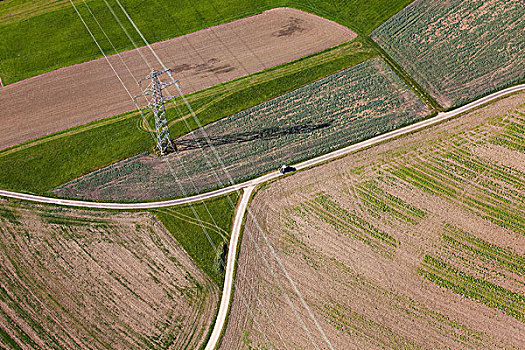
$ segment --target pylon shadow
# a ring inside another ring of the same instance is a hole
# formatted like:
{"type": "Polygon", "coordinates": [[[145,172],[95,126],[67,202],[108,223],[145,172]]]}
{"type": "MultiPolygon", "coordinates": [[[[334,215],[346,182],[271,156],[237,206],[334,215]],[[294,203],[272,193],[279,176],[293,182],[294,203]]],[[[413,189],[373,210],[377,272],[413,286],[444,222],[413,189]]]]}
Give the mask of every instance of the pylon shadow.
{"type": "Polygon", "coordinates": [[[270,140],[280,138],[288,135],[305,134],[328,127],[332,124],[328,122],[311,125],[299,125],[288,127],[275,127],[267,128],[252,132],[243,132],[234,134],[214,135],[208,135],[209,143],[205,137],[187,137],[175,141],[175,146],[178,152],[182,152],[200,148],[207,148],[213,146],[218,146],[230,144],[236,144],[254,141],[257,140],[270,140]]]}

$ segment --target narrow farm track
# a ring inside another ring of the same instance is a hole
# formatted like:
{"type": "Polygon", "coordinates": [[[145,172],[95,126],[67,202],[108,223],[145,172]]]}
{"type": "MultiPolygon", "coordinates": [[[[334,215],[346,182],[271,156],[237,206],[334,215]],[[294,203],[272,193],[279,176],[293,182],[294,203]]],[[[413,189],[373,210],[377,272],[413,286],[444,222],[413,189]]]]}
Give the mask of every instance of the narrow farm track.
{"type": "Polygon", "coordinates": [[[221,336],[222,331],[226,322],[232,294],[235,265],[240,234],[245,213],[251,196],[255,187],[253,186],[249,186],[244,189],[243,194],[240,200],[235,214],[230,241],[230,247],[228,254],[227,264],[225,274],[225,281],[219,309],[215,322],[215,325],[205,350],[211,350],[215,349],[221,336]]]}
{"type": "MultiPolygon", "coordinates": [[[[244,190],[241,200],[236,213],[230,243],[230,249],[227,262],[225,282],[220,307],[213,331],[206,349],[212,349],[216,347],[225,324],[230,303],[231,297],[237,246],[243,220],[252,191],[258,185],[282,176],[278,171],[273,171],[252,180],[237,184],[224,188],[190,197],[163,201],[140,203],[107,203],[83,201],[46,197],[0,190],[0,196],[43,203],[68,206],[105,209],[140,209],[159,208],[182,204],[194,203],[235,191],[244,190]]],[[[315,158],[293,165],[298,170],[303,170],[343,156],[375,145],[437,124],[479,107],[506,95],[525,90],[525,84],[521,84],[500,91],[479,99],[464,106],[448,112],[442,112],[434,117],[399,129],[315,158]]]]}

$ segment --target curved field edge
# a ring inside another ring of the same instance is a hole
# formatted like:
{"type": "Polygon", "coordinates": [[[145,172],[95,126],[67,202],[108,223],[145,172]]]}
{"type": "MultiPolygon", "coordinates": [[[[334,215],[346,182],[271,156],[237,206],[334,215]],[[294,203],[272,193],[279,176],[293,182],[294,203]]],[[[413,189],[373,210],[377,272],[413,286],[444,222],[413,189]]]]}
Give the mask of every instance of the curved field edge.
{"type": "Polygon", "coordinates": [[[206,273],[221,290],[224,282],[224,268],[223,264],[227,255],[235,208],[239,198],[239,193],[234,193],[196,204],[151,210],[161,223],[170,231],[177,241],[186,251],[198,267],[206,273]]]}
{"type": "MultiPolygon", "coordinates": [[[[62,348],[102,348],[117,346],[128,348],[199,348],[204,346],[213,322],[220,289],[190,258],[180,246],[180,231],[187,231],[198,236],[190,216],[178,208],[169,208],[171,215],[179,216],[167,230],[157,221],[152,213],[74,209],[2,199],[0,203],[0,233],[3,237],[0,247],[0,262],[3,286],[0,292],[0,319],[1,339],[13,348],[28,346],[62,348]]],[[[233,210],[220,205],[227,199],[223,197],[209,203],[209,210],[215,215],[217,226],[211,227],[209,231],[229,233],[233,210]]],[[[204,211],[201,204],[195,206],[198,213],[204,211]]]]}
{"type": "MultiPolygon", "coordinates": [[[[185,1],[174,6],[167,0],[159,0],[154,3],[144,3],[138,0],[126,1],[125,7],[146,38],[151,43],[165,40],[223,23],[261,13],[266,10],[279,7],[291,7],[318,15],[348,27],[360,34],[367,35],[376,27],[408,4],[410,0],[397,0],[386,3],[379,0],[349,0],[342,2],[334,2],[326,0],[309,1],[305,0],[246,0],[197,2],[185,1]]],[[[4,84],[8,84],[49,71],[98,58],[100,53],[72,8],[69,6],[0,26],[0,36],[5,39],[0,44],[0,76],[4,84]]],[[[134,48],[101,0],[90,0],[88,4],[104,27],[119,52],[134,48]]],[[[136,42],[141,43],[141,39],[120,11],[119,17],[136,42]]],[[[79,9],[92,28],[97,28],[86,8],[79,3],[79,9]]],[[[102,49],[108,52],[112,49],[108,42],[101,41],[102,49]]],[[[117,3],[110,0],[111,6],[119,11],[117,3]]]]}
{"type": "MultiPolygon", "coordinates": [[[[0,151],[0,186],[6,189],[36,193],[44,193],[57,186],[80,176],[118,161],[143,152],[148,152],[153,149],[153,143],[150,136],[144,130],[141,116],[135,112],[128,113],[77,127],[0,151]]],[[[197,92],[187,96],[200,121],[204,125],[308,84],[316,80],[375,56],[376,52],[363,40],[357,38],[352,41],[307,57],[197,92]]],[[[188,132],[184,120],[188,122],[192,130],[197,127],[193,119],[188,117],[188,111],[179,103],[177,108],[168,109],[167,114],[173,138],[188,132]]]]}

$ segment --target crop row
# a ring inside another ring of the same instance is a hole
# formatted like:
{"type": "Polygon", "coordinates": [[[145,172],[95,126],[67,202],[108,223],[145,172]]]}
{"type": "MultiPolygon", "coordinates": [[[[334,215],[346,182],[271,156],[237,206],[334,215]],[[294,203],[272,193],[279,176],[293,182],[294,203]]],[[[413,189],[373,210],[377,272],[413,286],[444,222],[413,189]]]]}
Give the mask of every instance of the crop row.
{"type": "Polygon", "coordinates": [[[464,208],[477,214],[500,226],[521,232],[525,232],[525,225],[521,214],[524,209],[522,191],[525,187],[522,172],[517,169],[495,163],[479,157],[473,154],[465,147],[456,145],[469,145],[460,138],[456,137],[435,147],[433,151],[417,158],[411,157],[402,164],[388,169],[390,173],[400,179],[428,193],[460,203],[464,208]]]}
{"type": "Polygon", "coordinates": [[[525,133],[525,119],[518,116],[515,116],[516,119],[507,123],[504,132],[491,138],[490,142],[494,144],[504,146],[522,153],[525,152],[525,139],[522,137],[525,133]]]}
{"type": "Polygon", "coordinates": [[[380,323],[374,321],[356,312],[349,309],[343,305],[336,303],[324,304],[323,315],[330,324],[341,331],[346,333],[354,337],[364,337],[368,343],[374,344],[380,348],[403,349],[420,349],[420,346],[411,341],[404,336],[398,334],[388,327],[380,323]]]}
{"type": "Polygon", "coordinates": [[[10,209],[6,207],[1,207],[0,205],[0,220],[4,219],[14,224],[18,224],[19,222],[17,218],[17,215],[10,209]]]}
{"type": "Polygon", "coordinates": [[[446,244],[462,251],[466,250],[472,252],[474,255],[479,256],[494,262],[507,269],[521,276],[525,277],[525,258],[509,250],[476,237],[447,223],[444,228],[443,238],[446,244]]]}
{"type": "Polygon", "coordinates": [[[409,166],[402,166],[397,168],[390,171],[392,174],[409,183],[423,190],[432,194],[438,195],[442,195],[446,196],[450,198],[455,198],[457,195],[457,191],[449,187],[448,187],[440,181],[433,177],[421,171],[419,171],[409,166]]]}
{"type": "Polygon", "coordinates": [[[525,178],[514,169],[507,167],[498,165],[494,163],[490,163],[474,156],[468,151],[464,149],[455,149],[454,151],[448,152],[443,156],[446,158],[451,159],[470,170],[478,174],[484,172],[505,182],[512,186],[516,187],[516,189],[525,189],[525,178]]]}
{"type": "Polygon", "coordinates": [[[425,217],[425,212],[409,204],[403,200],[387,192],[377,186],[377,182],[373,181],[367,181],[357,186],[357,192],[361,199],[368,207],[368,212],[373,216],[379,219],[381,213],[387,213],[397,218],[402,221],[415,225],[423,218],[425,217]]]}
{"type": "Polygon", "coordinates": [[[386,233],[381,231],[365,220],[357,215],[348,211],[335,202],[329,194],[319,193],[311,200],[301,203],[300,210],[304,214],[313,216],[320,220],[329,224],[339,232],[350,235],[351,237],[360,241],[368,245],[374,250],[387,257],[392,257],[395,253],[397,243],[395,239],[386,233]]]}
{"type": "Polygon", "coordinates": [[[421,265],[418,269],[418,273],[438,285],[450,289],[456,293],[483,303],[492,308],[496,308],[520,320],[525,320],[525,296],[508,290],[485,280],[471,276],[449,265],[440,259],[427,255],[426,254],[421,265]]]}
{"type": "Polygon", "coordinates": [[[392,288],[390,283],[384,284],[379,281],[359,273],[354,272],[341,262],[338,268],[345,271],[343,278],[340,274],[335,274],[334,282],[344,283],[344,291],[338,295],[337,300],[330,300],[319,309],[327,321],[339,330],[350,333],[354,332],[354,336],[361,336],[366,333],[387,348],[404,348],[419,344],[420,339],[415,333],[408,336],[403,325],[419,324],[423,327],[428,327],[437,333],[433,340],[427,339],[424,348],[438,348],[442,343],[438,340],[442,337],[452,340],[456,343],[452,348],[466,347],[475,348],[501,348],[501,346],[488,346],[492,343],[489,335],[464,325],[460,321],[430,309],[424,301],[415,299],[406,294],[392,288]],[[367,312],[366,316],[351,309],[346,301],[364,300],[373,312],[367,312]],[[374,306],[379,306],[379,317],[374,319],[374,306]],[[385,320],[384,315],[390,315],[386,319],[395,320],[393,324],[385,320]],[[402,339],[406,342],[406,346],[396,342],[402,339]]]}
{"type": "Polygon", "coordinates": [[[525,13],[522,5],[516,1],[498,0],[474,0],[448,2],[445,7],[441,1],[421,0],[412,3],[373,31],[372,38],[426,90],[445,108],[462,104],[487,93],[524,79],[525,75],[523,41],[522,37],[525,26],[525,13]]]}

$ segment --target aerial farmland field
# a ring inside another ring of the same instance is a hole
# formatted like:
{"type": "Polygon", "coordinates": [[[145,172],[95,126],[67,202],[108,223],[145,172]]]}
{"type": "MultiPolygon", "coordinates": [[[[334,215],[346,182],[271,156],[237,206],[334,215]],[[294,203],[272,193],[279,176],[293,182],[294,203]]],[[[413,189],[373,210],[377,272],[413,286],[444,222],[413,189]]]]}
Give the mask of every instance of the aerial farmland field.
{"type": "Polygon", "coordinates": [[[411,4],[373,31],[371,37],[426,90],[445,108],[460,105],[501,88],[525,79],[525,49],[523,37],[525,28],[525,4],[519,0],[494,0],[448,1],[418,0],[411,4]]]}
{"type": "Polygon", "coordinates": [[[401,348],[405,349],[468,348],[486,349],[521,348],[525,342],[525,296],[525,227],[522,219],[525,211],[525,158],[522,134],[525,123],[524,92],[498,101],[436,127],[388,142],[265,186],[257,193],[251,206],[255,219],[248,215],[239,257],[235,288],[251,295],[251,300],[240,302],[235,296],[221,348],[330,348],[321,335],[323,330],[334,349],[356,348],[361,349],[401,348]],[[260,280],[259,288],[253,288],[253,280],[260,280]],[[247,304],[256,312],[247,315],[247,304]],[[304,305],[309,305],[312,317],[304,305]]]}
{"type": "MultiPolygon", "coordinates": [[[[144,125],[144,121],[139,113],[127,113],[80,126],[28,142],[0,151],[0,186],[9,189],[45,193],[59,185],[118,161],[140,153],[149,152],[153,146],[151,136],[147,134],[152,129],[144,125]],[[32,170],[39,169],[39,174],[32,170]]],[[[269,99],[274,98],[336,72],[378,55],[375,49],[362,39],[355,39],[349,42],[313,55],[256,73],[185,96],[193,108],[200,123],[204,125],[251,107],[269,99]]],[[[179,98],[179,108],[175,108],[172,104],[167,106],[167,117],[172,137],[178,137],[198,127],[187,108],[181,108],[182,103],[179,98]]],[[[154,123],[149,116],[150,127],[154,123]]]]}
{"type": "Polygon", "coordinates": [[[117,348],[135,349],[156,348],[198,348],[204,343],[214,316],[219,295],[219,287],[199,269],[168,231],[149,213],[116,213],[75,209],[1,200],[0,204],[0,344],[14,349],[25,348],[54,348],[58,349],[117,348]]]}
{"type": "Polygon", "coordinates": [[[230,176],[237,182],[277,168],[282,164],[300,161],[391,130],[413,122],[428,115],[428,107],[377,57],[292,92],[204,127],[204,131],[210,136],[213,149],[207,145],[203,132],[198,130],[175,141],[179,151],[163,160],[150,155],[140,155],[85,176],[57,188],[54,193],[62,196],[109,200],[117,198],[130,200],[162,198],[167,196],[182,195],[222,186],[229,182],[228,175],[222,169],[223,163],[226,167],[230,176]],[[170,162],[173,172],[166,166],[166,160],[170,162]]]}
{"type": "Polygon", "coordinates": [[[153,0],[0,0],[0,349],[86,349],[247,350],[454,349],[525,350],[525,19],[524,0],[153,0]]]}

